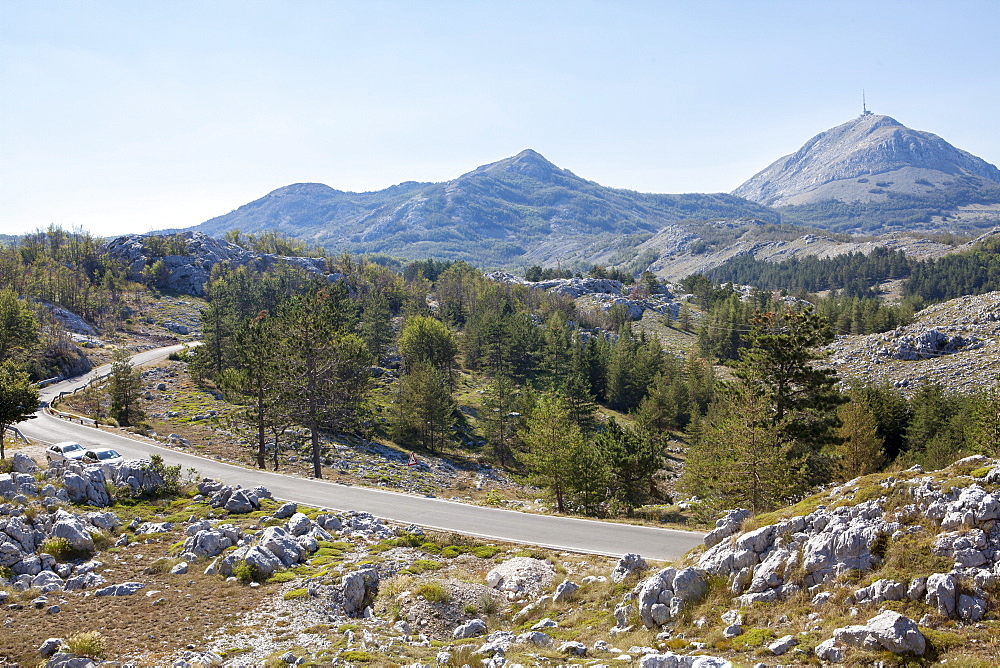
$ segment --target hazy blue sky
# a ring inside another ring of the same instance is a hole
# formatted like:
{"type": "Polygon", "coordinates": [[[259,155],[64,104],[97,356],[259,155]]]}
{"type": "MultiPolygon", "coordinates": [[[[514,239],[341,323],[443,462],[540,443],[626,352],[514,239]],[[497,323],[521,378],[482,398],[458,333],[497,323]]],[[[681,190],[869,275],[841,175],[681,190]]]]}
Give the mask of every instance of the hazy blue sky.
{"type": "Polygon", "coordinates": [[[54,223],[105,235],[195,225],[293,182],[321,182],[342,190],[376,190],[405,180],[442,181],[530,147],[582,177],[610,186],[665,193],[728,191],[817,133],[860,114],[862,87],[872,108],[916,129],[930,131],[994,164],[1000,163],[1000,57],[997,45],[1000,2],[963,0],[850,2],[691,1],[371,2],[149,0],[112,2],[0,0],[0,232],[17,233],[54,223]]]}

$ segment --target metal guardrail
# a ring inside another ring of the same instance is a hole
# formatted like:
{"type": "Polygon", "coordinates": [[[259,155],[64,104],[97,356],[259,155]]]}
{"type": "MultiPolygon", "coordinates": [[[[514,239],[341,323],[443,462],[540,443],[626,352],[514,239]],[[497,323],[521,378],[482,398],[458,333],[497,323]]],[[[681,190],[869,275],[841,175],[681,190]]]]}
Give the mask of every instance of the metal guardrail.
{"type": "Polygon", "coordinates": [[[21,439],[25,444],[29,443],[29,441],[23,434],[20,430],[15,427],[11,426],[7,426],[6,429],[8,431],[13,432],[16,437],[21,439]]]}

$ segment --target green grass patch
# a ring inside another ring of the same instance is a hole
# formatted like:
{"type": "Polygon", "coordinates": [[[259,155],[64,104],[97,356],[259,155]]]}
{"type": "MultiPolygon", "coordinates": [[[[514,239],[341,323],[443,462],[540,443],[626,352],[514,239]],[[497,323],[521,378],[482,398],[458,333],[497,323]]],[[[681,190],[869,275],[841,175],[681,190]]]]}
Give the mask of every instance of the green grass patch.
{"type": "Polygon", "coordinates": [[[283,594],[283,600],[292,600],[308,596],[308,588],[298,588],[289,591],[283,594]]]}
{"type": "Polygon", "coordinates": [[[272,575],[266,582],[269,584],[278,583],[284,583],[292,581],[296,579],[296,575],[289,571],[282,571],[272,575]]]}
{"type": "Polygon", "coordinates": [[[734,648],[738,650],[745,650],[760,647],[769,642],[773,641],[776,637],[774,632],[768,629],[754,628],[733,639],[732,643],[734,648]]]}
{"type": "Polygon", "coordinates": [[[434,603],[446,603],[450,600],[450,596],[446,587],[441,582],[428,582],[420,585],[416,590],[416,595],[420,596],[429,602],[434,603]]]}
{"type": "Polygon", "coordinates": [[[435,571],[442,568],[441,562],[429,559],[417,559],[402,571],[408,573],[418,575],[428,571],[435,571]]]}
{"type": "Polygon", "coordinates": [[[380,660],[378,656],[366,651],[356,650],[349,650],[344,652],[340,655],[340,659],[347,663],[372,663],[380,660]]]}

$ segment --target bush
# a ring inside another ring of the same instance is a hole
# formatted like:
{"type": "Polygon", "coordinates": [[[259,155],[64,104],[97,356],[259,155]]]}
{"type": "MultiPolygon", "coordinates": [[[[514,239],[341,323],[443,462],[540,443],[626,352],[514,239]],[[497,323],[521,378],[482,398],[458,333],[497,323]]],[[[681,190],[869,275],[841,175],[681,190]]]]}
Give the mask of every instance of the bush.
{"type": "Polygon", "coordinates": [[[242,560],[240,560],[233,569],[233,575],[241,582],[245,584],[252,582],[261,582],[263,577],[255,565],[249,564],[242,560]]]}
{"type": "Polygon", "coordinates": [[[89,631],[75,634],[65,641],[69,651],[73,654],[94,658],[98,658],[102,656],[104,652],[106,639],[102,634],[96,631],[89,631]]]}
{"type": "Polygon", "coordinates": [[[308,588],[297,588],[299,589],[294,589],[287,592],[283,595],[283,600],[291,600],[306,597],[308,594],[308,588]]]}
{"type": "Polygon", "coordinates": [[[114,537],[102,531],[97,531],[89,532],[95,546],[95,551],[103,551],[113,546],[115,542],[114,537]]]}
{"type": "Polygon", "coordinates": [[[78,557],[78,551],[74,549],[67,539],[62,537],[50,537],[43,542],[40,551],[48,554],[52,556],[58,561],[65,561],[78,557]]]}

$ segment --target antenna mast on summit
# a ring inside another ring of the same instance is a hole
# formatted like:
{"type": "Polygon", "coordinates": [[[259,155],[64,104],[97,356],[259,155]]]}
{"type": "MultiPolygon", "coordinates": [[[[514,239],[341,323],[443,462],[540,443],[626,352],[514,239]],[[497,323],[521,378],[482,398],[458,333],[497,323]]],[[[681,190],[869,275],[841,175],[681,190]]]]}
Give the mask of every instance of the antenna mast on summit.
{"type": "Polygon", "coordinates": [[[872,113],[871,111],[867,110],[866,104],[865,93],[864,88],[863,91],[863,112],[862,116],[865,116],[873,114],[872,113]]]}

